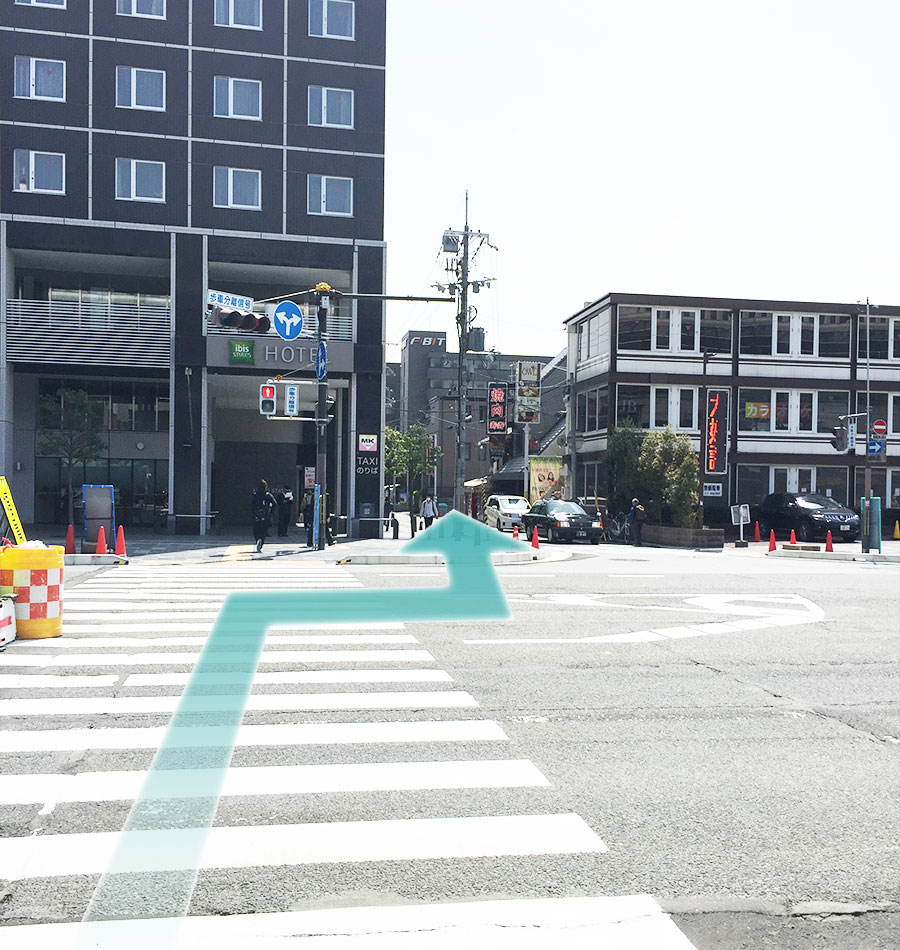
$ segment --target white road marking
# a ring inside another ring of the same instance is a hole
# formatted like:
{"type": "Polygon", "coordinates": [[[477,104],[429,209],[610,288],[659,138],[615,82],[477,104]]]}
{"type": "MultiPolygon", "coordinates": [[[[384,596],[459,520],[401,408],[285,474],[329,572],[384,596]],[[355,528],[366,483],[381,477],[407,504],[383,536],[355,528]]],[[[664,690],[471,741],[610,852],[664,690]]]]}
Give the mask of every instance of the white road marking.
{"type": "Polygon", "coordinates": [[[267,948],[292,946],[302,950],[418,950],[450,950],[459,946],[500,950],[696,950],[651,896],[641,895],[624,896],[523,899],[348,907],[282,913],[206,916],[4,927],[4,950],[71,950],[77,940],[98,950],[157,950],[191,950],[205,946],[267,948]]]}
{"type": "MultiPolygon", "coordinates": [[[[354,792],[532,787],[547,787],[549,782],[530,760],[506,760],[415,762],[233,767],[226,770],[220,794],[224,797],[274,795],[327,794],[354,792]]],[[[32,774],[0,776],[0,800],[7,804],[23,804],[101,801],[133,801],[140,795],[147,773],[142,770],[77,773],[73,775],[59,774],[32,774]]],[[[153,799],[193,798],[197,788],[203,796],[208,794],[206,785],[198,785],[197,780],[201,773],[195,770],[167,770],[155,779],[153,799]]]]}
{"type": "Polygon", "coordinates": [[[662,574],[640,573],[611,573],[606,576],[613,578],[640,578],[644,577],[651,578],[656,578],[665,577],[666,575],[662,574]]]}
{"type": "MultiPolygon", "coordinates": [[[[254,685],[283,684],[393,683],[432,682],[453,682],[451,675],[445,671],[433,669],[395,670],[316,670],[271,672],[257,671],[253,680],[254,685]]],[[[160,673],[132,674],[127,677],[123,685],[127,687],[162,686],[184,686],[191,680],[192,673],[160,673]]],[[[238,684],[244,680],[239,674],[224,672],[198,675],[195,681],[196,686],[229,685],[238,684]]],[[[26,680],[32,677],[22,676],[26,680]]],[[[0,678],[0,687],[4,684],[0,678]]]]}
{"type": "MultiPolygon", "coordinates": [[[[602,840],[576,813],[561,814],[330,822],[307,824],[209,828],[198,869],[293,866],[326,863],[415,860],[514,855],[598,853],[608,850],[602,840]]],[[[34,878],[103,873],[108,867],[120,835],[116,832],[16,837],[6,839],[0,861],[0,879],[11,881],[34,878]]],[[[190,869],[180,865],[179,856],[194,853],[180,841],[195,834],[194,829],[133,832],[134,837],[152,835],[153,847],[134,848],[130,853],[141,858],[142,864],[129,866],[119,854],[121,872],[151,872],[190,869]]]]}
{"type": "MultiPolygon", "coordinates": [[[[77,636],[29,641],[28,649],[48,650],[59,649],[90,649],[102,647],[153,647],[202,646],[207,643],[208,637],[181,636],[163,637],[83,637],[77,636]]],[[[286,634],[282,635],[267,635],[263,649],[279,645],[296,645],[413,644],[420,642],[413,635],[405,634],[367,635],[363,634],[327,635],[286,634]]],[[[159,633],[160,627],[154,624],[153,631],[159,633]]],[[[134,629],[129,625],[129,632],[134,629]]]]}
{"type": "MultiPolygon", "coordinates": [[[[400,623],[356,623],[304,623],[278,624],[270,626],[268,630],[278,630],[284,633],[291,631],[326,630],[353,630],[366,631],[397,630],[404,629],[404,624],[400,623]]],[[[213,615],[209,621],[197,622],[169,621],[165,618],[154,618],[154,623],[135,623],[129,618],[127,628],[129,632],[186,632],[209,631],[217,615],[213,615]]],[[[79,619],[71,619],[64,616],[64,630],[75,634],[88,633],[107,633],[121,629],[121,623],[100,623],[79,619]]],[[[59,645],[64,641],[57,639],[47,639],[28,641],[31,646],[50,646],[59,645]]]]}
{"type": "MultiPolygon", "coordinates": [[[[450,742],[508,741],[508,737],[497,721],[471,719],[467,720],[424,720],[404,722],[297,723],[265,725],[241,725],[237,731],[236,745],[242,747],[271,746],[339,745],[450,742]]],[[[0,753],[71,751],[90,749],[156,749],[161,744],[168,726],[152,727],[48,730],[0,730],[0,753]]],[[[178,745],[176,733],[172,738],[174,744],[178,745]]]]}
{"type": "MultiPolygon", "coordinates": [[[[306,711],[447,708],[478,707],[477,701],[465,691],[434,691],[381,692],[361,693],[252,694],[247,699],[245,711],[306,711]]],[[[101,714],[126,715],[161,713],[169,714],[175,711],[180,701],[180,696],[141,697],[84,697],[41,699],[0,699],[0,716],[96,715],[101,714]]],[[[208,713],[214,714],[217,708],[215,704],[216,696],[210,696],[208,713]]],[[[195,708],[200,705],[199,698],[194,698],[193,703],[195,708]]]]}
{"type": "Polygon", "coordinates": [[[70,688],[113,687],[119,682],[119,675],[62,675],[16,674],[0,673],[0,689],[70,688]]]}
{"type": "Polygon", "coordinates": [[[217,612],[222,607],[222,601],[214,602],[207,599],[202,601],[176,600],[161,597],[158,601],[150,600],[142,601],[133,599],[125,600],[79,600],[71,601],[67,595],[64,601],[64,612],[88,612],[95,614],[107,615],[113,613],[127,614],[131,612],[146,612],[151,617],[153,612],[182,613],[204,610],[217,612]]]}
{"type": "MultiPolygon", "coordinates": [[[[12,652],[4,656],[4,665],[8,667],[37,667],[41,668],[95,666],[184,665],[193,666],[201,654],[196,652],[168,653],[128,653],[66,654],[53,655],[12,652]]],[[[427,650],[390,650],[308,650],[304,651],[284,650],[262,652],[259,661],[260,665],[285,663],[376,662],[434,662],[434,658],[427,650]]],[[[229,662],[230,653],[219,652],[216,659],[223,664],[229,662]]],[[[235,651],[233,655],[236,660],[246,663],[246,652],[235,651]]]]}

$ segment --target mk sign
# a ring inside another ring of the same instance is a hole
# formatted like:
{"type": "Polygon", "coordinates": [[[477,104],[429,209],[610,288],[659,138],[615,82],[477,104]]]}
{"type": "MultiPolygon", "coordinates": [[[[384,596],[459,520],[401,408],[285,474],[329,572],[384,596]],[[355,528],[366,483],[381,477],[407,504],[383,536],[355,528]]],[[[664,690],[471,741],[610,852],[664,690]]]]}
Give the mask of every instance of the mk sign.
{"type": "Polygon", "coordinates": [[[727,470],[727,460],[728,390],[708,390],[706,400],[705,441],[704,445],[705,467],[705,474],[725,474],[727,470]]]}
{"type": "Polygon", "coordinates": [[[488,401],[487,430],[489,434],[506,434],[507,420],[508,384],[491,382],[488,387],[488,401]]]}

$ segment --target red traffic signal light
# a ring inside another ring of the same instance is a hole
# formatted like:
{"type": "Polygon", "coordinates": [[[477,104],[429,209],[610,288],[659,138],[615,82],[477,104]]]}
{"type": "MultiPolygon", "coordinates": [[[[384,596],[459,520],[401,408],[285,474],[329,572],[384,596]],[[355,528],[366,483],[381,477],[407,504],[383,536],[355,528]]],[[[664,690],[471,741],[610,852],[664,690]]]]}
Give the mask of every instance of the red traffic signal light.
{"type": "Polygon", "coordinates": [[[259,409],[261,414],[266,415],[274,415],[276,411],[276,387],[271,384],[261,384],[259,394],[259,409]]]}
{"type": "Polygon", "coordinates": [[[254,313],[247,313],[240,311],[217,308],[216,312],[218,324],[224,328],[241,330],[246,332],[267,333],[271,326],[271,322],[268,316],[258,316],[254,313]]]}

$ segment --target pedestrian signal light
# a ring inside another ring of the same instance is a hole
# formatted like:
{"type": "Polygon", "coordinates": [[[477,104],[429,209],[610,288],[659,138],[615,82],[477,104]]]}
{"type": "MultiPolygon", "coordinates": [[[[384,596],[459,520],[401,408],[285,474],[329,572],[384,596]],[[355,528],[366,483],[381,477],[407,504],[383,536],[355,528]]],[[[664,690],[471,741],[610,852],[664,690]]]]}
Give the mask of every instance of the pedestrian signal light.
{"type": "Polygon", "coordinates": [[[842,424],[832,427],[833,437],[830,441],[833,448],[839,452],[847,452],[849,446],[848,431],[842,424]]]}
{"type": "Polygon", "coordinates": [[[274,415],[276,411],[276,387],[271,384],[260,384],[259,405],[260,413],[264,415],[274,415]]]}

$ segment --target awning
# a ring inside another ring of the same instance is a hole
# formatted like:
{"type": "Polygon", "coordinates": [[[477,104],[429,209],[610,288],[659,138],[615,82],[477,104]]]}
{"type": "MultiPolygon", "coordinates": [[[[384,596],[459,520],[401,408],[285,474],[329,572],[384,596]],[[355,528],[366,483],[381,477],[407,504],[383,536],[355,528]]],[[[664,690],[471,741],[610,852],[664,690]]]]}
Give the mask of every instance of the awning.
{"type": "Polygon", "coordinates": [[[493,480],[510,481],[517,481],[524,477],[525,467],[525,460],[524,456],[512,458],[506,463],[492,476],[493,480]]]}
{"type": "Polygon", "coordinates": [[[483,477],[464,482],[464,488],[475,488],[482,487],[487,483],[487,479],[483,477]]]}

